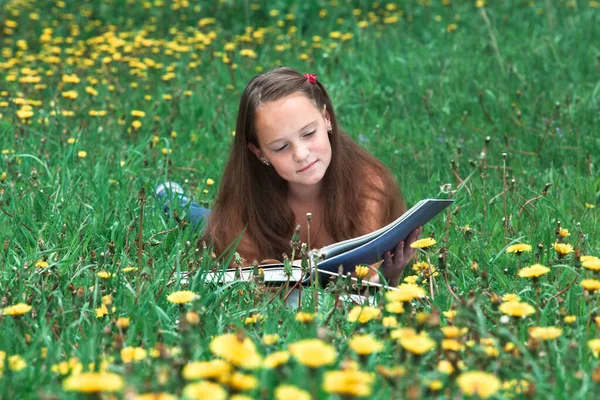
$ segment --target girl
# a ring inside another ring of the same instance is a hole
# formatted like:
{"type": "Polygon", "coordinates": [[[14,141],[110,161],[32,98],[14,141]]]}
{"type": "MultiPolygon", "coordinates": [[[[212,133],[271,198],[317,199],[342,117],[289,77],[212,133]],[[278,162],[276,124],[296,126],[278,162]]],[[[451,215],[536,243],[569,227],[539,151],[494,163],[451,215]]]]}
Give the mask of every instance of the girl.
{"type": "MultiPolygon", "coordinates": [[[[280,67],[254,77],[244,91],[240,102],[233,145],[213,209],[209,216],[203,239],[214,245],[215,252],[219,255],[243,233],[237,251],[249,266],[253,260],[281,259],[283,254],[291,254],[290,240],[296,226],[300,224],[300,241],[317,248],[371,232],[390,223],[406,211],[404,200],[390,171],[339,128],[331,101],[324,86],[314,74],[301,74],[290,68],[280,67]],[[308,212],[312,213],[309,243],[306,218],[308,212]]],[[[405,243],[401,241],[393,253],[387,252],[380,267],[387,284],[397,286],[403,270],[416,251],[408,246],[419,237],[420,228],[413,231],[405,243]]],[[[370,280],[377,280],[378,275],[375,271],[370,280]]]]}

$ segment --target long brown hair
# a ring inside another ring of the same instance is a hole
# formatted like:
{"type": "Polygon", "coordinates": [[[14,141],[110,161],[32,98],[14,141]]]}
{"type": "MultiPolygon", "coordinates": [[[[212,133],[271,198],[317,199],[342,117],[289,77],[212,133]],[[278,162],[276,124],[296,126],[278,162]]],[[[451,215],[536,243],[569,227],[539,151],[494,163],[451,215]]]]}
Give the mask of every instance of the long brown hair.
{"type": "Polygon", "coordinates": [[[332,152],[331,162],[323,178],[324,202],[323,226],[334,240],[339,241],[368,233],[373,222],[365,219],[374,217],[365,213],[365,205],[368,199],[377,200],[381,227],[392,221],[406,210],[403,197],[390,171],[373,156],[355,142],[338,127],[334,109],[325,87],[318,81],[312,84],[299,72],[287,67],[279,67],[256,76],[251,80],[242,94],[237,118],[236,131],[229,157],[205,234],[204,239],[213,244],[216,253],[220,254],[241,234],[244,227],[259,261],[263,259],[281,259],[283,253],[291,254],[290,242],[295,226],[295,215],[287,201],[287,184],[272,167],[267,167],[248,149],[248,144],[258,145],[255,125],[257,108],[262,104],[280,99],[299,91],[308,97],[320,111],[324,105],[329,112],[332,130],[329,136],[332,152]]]}

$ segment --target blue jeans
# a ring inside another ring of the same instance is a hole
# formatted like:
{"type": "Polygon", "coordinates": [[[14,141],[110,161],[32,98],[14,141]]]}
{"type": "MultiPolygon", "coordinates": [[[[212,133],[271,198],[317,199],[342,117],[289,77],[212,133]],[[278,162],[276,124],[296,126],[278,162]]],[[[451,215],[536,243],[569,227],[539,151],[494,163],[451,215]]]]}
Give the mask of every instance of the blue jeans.
{"type": "Polygon", "coordinates": [[[184,219],[190,223],[194,229],[202,229],[210,214],[211,210],[202,206],[196,202],[190,200],[183,192],[183,188],[175,182],[167,182],[157,186],[154,191],[156,196],[164,205],[164,210],[167,214],[172,205],[174,209],[180,210],[185,213],[184,219]]]}

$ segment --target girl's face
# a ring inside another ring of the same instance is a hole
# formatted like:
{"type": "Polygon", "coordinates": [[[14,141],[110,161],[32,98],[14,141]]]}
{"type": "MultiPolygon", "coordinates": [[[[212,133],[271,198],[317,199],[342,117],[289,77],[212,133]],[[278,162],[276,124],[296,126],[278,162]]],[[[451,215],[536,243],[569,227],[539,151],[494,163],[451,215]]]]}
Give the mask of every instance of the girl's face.
{"type": "Polygon", "coordinates": [[[300,190],[314,187],[319,184],[330,164],[332,152],[328,132],[330,128],[330,115],[326,109],[320,110],[303,93],[296,93],[275,101],[266,103],[257,108],[256,121],[256,130],[259,147],[249,144],[250,150],[262,161],[268,161],[280,176],[287,181],[290,186],[300,190]]]}

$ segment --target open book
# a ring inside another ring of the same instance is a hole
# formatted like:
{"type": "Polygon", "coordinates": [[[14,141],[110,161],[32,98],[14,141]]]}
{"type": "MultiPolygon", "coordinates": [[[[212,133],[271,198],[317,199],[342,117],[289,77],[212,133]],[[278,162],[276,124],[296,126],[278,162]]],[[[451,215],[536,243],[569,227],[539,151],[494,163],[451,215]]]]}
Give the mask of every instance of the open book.
{"type": "MultiPolygon", "coordinates": [[[[454,200],[432,199],[425,199],[420,201],[397,219],[386,226],[368,234],[329,245],[319,249],[313,249],[309,253],[315,264],[320,277],[324,277],[338,274],[339,269],[342,265],[344,275],[354,272],[356,264],[373,264],[383,259],[383,254],[388,251],[393,251],[399,242],[405,240],[414,229],[424,225],[450,205],[454,200]]],[[[265,282],[269,282],[274,284],[288,281],[288,277],[284,273],[282,263],[260,265],[264,272],[265,282]]],[[[207,279],[225,282],[235,280],[236,270],[231,269],[208,274],[207,279]]],[[[294,260],[292,274],[289,282],[306,281],[310,278],[300,270],[300,260],[294,260]]],[[[253,267],[246,267],[237,272],[240,280],[251,280],[253,267]]]]}

